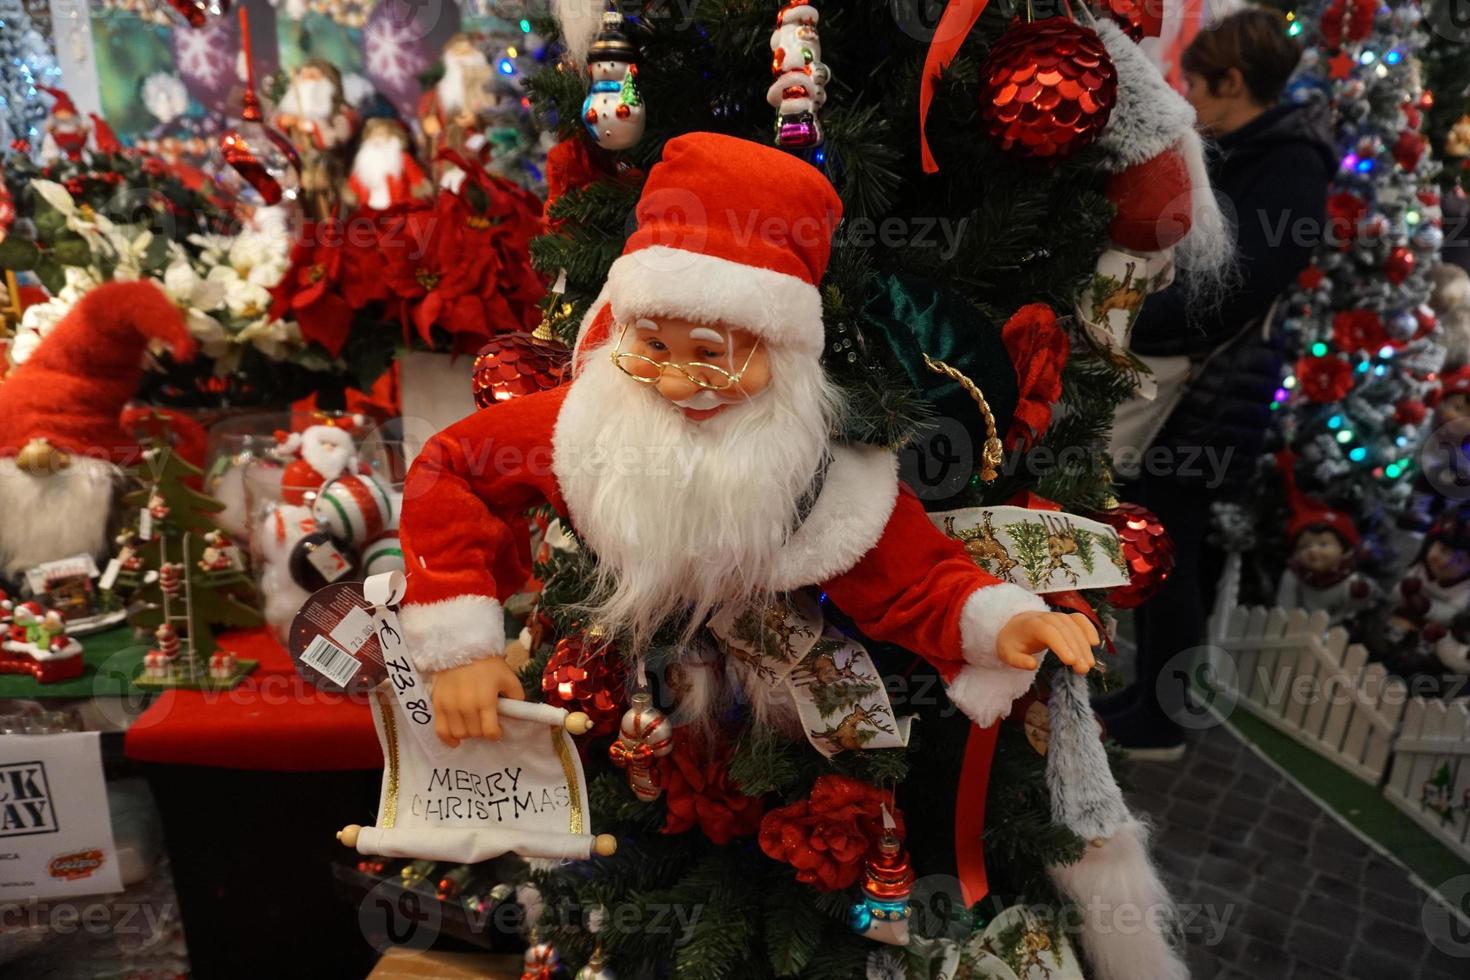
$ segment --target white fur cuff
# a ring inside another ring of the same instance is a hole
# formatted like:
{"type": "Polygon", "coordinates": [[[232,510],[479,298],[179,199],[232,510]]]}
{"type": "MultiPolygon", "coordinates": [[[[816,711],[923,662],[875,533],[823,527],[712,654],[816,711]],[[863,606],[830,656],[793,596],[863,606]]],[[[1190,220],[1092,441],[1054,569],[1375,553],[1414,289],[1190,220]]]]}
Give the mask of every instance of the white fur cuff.
{"type": "Polygon", "coordinates": [[[506,641],[503,607],[496,599],[487,596],[463,595],[449,600],[403,606],[399,615],[405,642],[416,666],[420,671],[436,672],[464,665],[491,656],[504,657],[506,641]]]}
{"type": "Polygon", "coordinates": [[[1036,671],[1013,668],[1000,663],[996,653],[996,642],[999,632],[1012,617],[1023,612],[1045,612],[1048,608],[1041,598],[1015,585],[1004,583],[979,589],[966,600],[961,619],[961,635],[966,664],[948,685],[949,698],[976,723],[983,727],[995,723],[1009,712],[1011,704],[1031,688],[1036,671]]]}

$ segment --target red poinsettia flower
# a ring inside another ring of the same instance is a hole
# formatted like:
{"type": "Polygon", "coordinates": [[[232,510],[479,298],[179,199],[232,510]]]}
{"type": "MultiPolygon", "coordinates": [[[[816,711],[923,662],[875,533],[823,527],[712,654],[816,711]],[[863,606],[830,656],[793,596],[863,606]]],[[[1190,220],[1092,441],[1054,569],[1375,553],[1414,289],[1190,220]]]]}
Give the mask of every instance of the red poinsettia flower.
{"type": "Polygon", "coordinates": [[[1372,310],[1348,310],[1339,312],[1334,316],[1333,329],[1333,341],[1338,348],[1348,351],[1374,353],[1390,342],[1380,315],[1372,310]]]}
{"type": "MultiPolygon", "coordinates": [[[[830,775],[817,778],[807,799],[767,813],[761,822],[759,840],[763,852],[773,859],[793,865],[797,870],[797,880],[825,892],[851,887],[860,877],[864,858],[879,841],[883,832],[881,810],[887,796],[876,787],[852,777],[830,775]]],[[[901,834],[902,815],[890,807],[901,834]]]]}
{"type": "Polygon", "coordinates": [[[1334,355],[1301,357],[1297,362],[1295,368],[1300,390],[1310,401],[1318,403],[1331,403],[1341,400],[1352,387],[1352,369],[1343,359],[1334,355]]]}
{"type": "Polygon", "coordinates": [[[303,339],[316,342],[334,356],[340,353],[351,328],[353,308],[337,289],[342,263],[342,236],[340,226],[333,220],[307,223],[293,248],[287,273],[273,291],[272,317],[293,316],[299,325],[303,339]]]}
{"type": "Polygon", "coordinates": [[[735,838],[755,834],[761,825],[764,808],[761,798],[746,795],[729,778],[728,766],[732,747],[717,749],[692,738],[677,738],[674,751],[664,760],[662,773],[666,799],[666,818],[663,832],[667,834],[683,833],[697,827],[713,843],[723,845],[735,838]]]}
{"type": "Polygon", "coordinates": [[[1070,342],[1066,331],[1059,326],[1054,311],[1047,304],[1037,303],[1021,307],[1002,328],[1002,339],[1017,373],[1019,396],[1009,432],[1004,435],[1004,446],[1009,450],[1024,449],[1030,446],[1045,432],[1051,420],[1053,406],[1061,399],[1062,371],[1069,354],[1070,342]]]}
{"type": "Polygon", "coordinates": [[[426,345],[434,346],[433,329],[437,326],[455,338],[455,350],[477,346],[492,333],[479,292],[496,257],[482,228],[471,225],[466,207],[452,194],[441,194],[433,208],[409,211],[386,229],[382,242],[386,262],[385,281],[391,292],[398,298],[406,339],[412,329],[426,345]]]}

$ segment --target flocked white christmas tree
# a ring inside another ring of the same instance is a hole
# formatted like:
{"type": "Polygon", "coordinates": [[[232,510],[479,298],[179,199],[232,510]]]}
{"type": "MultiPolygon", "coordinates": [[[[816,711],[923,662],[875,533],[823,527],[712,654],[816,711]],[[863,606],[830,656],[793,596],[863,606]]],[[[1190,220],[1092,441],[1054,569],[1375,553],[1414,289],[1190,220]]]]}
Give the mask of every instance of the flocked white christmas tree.
{"type": "Polygon", "coordinates": [[[0,0],[0,146],[8,150],[13,140],[24,139],[33,148],[39,147],[47,114],[47,102],[37,85],[55,86],[59,84],[60,71],[48,42],[28,15],[21,0],[0,0]]]}

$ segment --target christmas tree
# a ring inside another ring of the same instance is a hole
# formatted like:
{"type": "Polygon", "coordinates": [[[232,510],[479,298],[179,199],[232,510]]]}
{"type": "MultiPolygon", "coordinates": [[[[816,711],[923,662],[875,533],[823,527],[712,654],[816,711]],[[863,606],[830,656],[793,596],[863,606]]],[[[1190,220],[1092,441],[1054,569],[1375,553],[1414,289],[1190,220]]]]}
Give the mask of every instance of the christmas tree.
{"type": "Polygon", "coordinates": [[[38,86],[52,86],[58,83],[60,72],[46,39],[33,23],[21,0],[0,0],[0,145],[8,149],[13,140],[24,140],[33,148],[39,148],[47,113],[46,104],[38,86]]]}
{"type": "MultiPolygon", "coordinates": [[[[1422,132],[1430,100],[1420,88],[1416,59],[1426,40],[1417,2],[1390,5],[1334,2],[1305,8],[1292,17],[1308,50],[1289,91],[1298,101],[1323,100],[1331,106],[1341,167],[1328,196],[1328,223],[1313,260],[1288,298],[1283,326],[1288,370],[1272,406],[1279,416],[1281,445],[1295,453],[1300,490],[1354,516],[1370,554],[1388,562],[1392,548],[1382,533],[1408,504],[1417,471],[1417,450],[1430,422],[1425,402],[1444,360],[1434,313],[1427,304],[1443,238],[1434,161],[1422,132]]],[[[1282,495],[1272,493],[1261,502],[1269,513],[1262,526],[1280,526],[1282,495]]]]}
{"type": "MultiPolygon", "coordinates": [[[[256,591],[237,549],[229,543],[213,517],[225,506],[193,488],[201,483],[202,473],[164,442],[155,442],[128,472],[137,486],[123,500],[137,518],[121,538],[122,587],[135,586],[130,598],[129,623],[152,636],[171,669],[162,677],[139,678],[142,684],[159,679],[168,686],[198,686],[212,683],[208,669],[217,647],[214,627],[253,627],[262,623],[256,591]]],[[[254,665],[244,661],[216,681],[228,687],[254,665]]]]}
{"type": "MultiPolygon", "coordinates": [[[[1037,581],[1058,570],[1074,584],[1113,564],[1158,573],[1128,539],[1077,527],[1072,516],[1116,517],[1106,445],[1115,408],[1137,380],[1125,351],[1069,335],[1056,321],[1086,300],[1142,301],[1143,276],[1097,292],[1100,258],[1116,242],[1159,254],[1176,241],[1113,178],[1193,142],[1192,115],[1116,25],[1035,14],[1028,4],[992,2],[975,24],[923,24],[917,4],[864,1],[814,8],[799,0],[782,8],[736,0],[702,0],[679,18],[608,14],[592,47],[567,30],[571,61],[530,78],[531,98],[562,139],[548,163],[551,231],[532,244],[539,270],[566,285],[547,307],[547,325],[571,344],[632,227],[645,176],[674,138],[709,130],[768,145],[776,138],[833,185],[845,208],[821,290],[825,370],[846,396],[838,427],[847,442],[904,449],[904,475],[932,512],[1011,503],[1032,511],[1004,544],[988,520],[966,537],[966,551],[1002,574],[1037,581]],[[1106,134],[1141,126],[1137,116],[1167,103],[1169,139],[1145,152],[1106,134]],[[956,49],[932,61],[931,41],[956,49]]],[[[692,624],[667,621],[648,644],[584,621],[599,589],[599,568],[586,547],[550,548],[537,574],[545,586],[531,624],[532,658],[522,675],[527,690],[593,715],[603,736],[585,743],[594,829],[618,836],[617,855],[535,874],[544,907],[527,966],[546,967],[553,945],[572,966],[609,962],[621,977],[929,976],[935,963],[951,959],[1031,975],[1028,964],[1062,969],[1077,933],[1099,980],[1184,976],[1159,933],[1107,940],[1085,910],[1067,925],[1063,907],[1097,905],[1098,890],[1073,875],[1112,842],[1133,841],[1127,870],[1113,877],[1137,904],[1164,904],[1130,818],[1096,834],[1068,808],[1085,782],[1113,796],[1098,808],[1124,814],[1080,681],[1050,660],[1009,721],[980,730],[943,697],[938,673],[907,651],[866,642],[878,673],[914,684],[893,715],[919,718],[906,749],[894,726],[828,710],[881,690],[884,681],[848,654],[856,629],[814,633],[787,611],[708,624],[726,656],[759,663],[801,647],[800,668],[791,674],[823,721],[794,736],[740,703],[714,713],[713,730],[671,727],[639,700],[622,714],[645,666],[666,694],[693,699],[701,668],[685,659],[692,624]],[[909,912],[909,945],[874,943],[909,912]],[[669,908],[701,912],[681,930],[658,925],[669,908]],[[989,795],[960,779],[969,760],[989,776],[989,795]],[[915,886],[903,851],[926,878],[915,886]]],[[[1052,593],[1053,602],[1105,620],[1110,591],[1052,593]]],[[[823,604],[829,625],[858,612],[823,604]]],[[[550,21],[535,28],[549,38],[562,30],[550,21]]]]}
{"type": "Polygon", "coordinates": [[[1463,200],[1470,177],[1470,27],[1454,0],[1430,0],[1425,6],[1425,16],[1428,27],[1428,42],[1422,53],[1425,85],[1432,95],[1432,107],[1428,110],[1425,130],[1432,150],[1442,162],[1441,183],[1446,193],[1457,194],[1463,200]]]}

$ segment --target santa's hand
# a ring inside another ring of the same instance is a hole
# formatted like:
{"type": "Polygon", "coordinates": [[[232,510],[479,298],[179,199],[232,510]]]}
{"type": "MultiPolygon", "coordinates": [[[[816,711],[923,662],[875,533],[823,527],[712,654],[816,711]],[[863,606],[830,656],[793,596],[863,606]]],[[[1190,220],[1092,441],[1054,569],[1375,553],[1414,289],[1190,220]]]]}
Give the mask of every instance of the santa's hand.
{"type": "Polygon", "coordinates": [[[523,700],[525,695],[517,674],[502,657],[492,656],[434,674],[432,695],[436,733],[442,742],[453,749],[465,738],[484,737],[495,741],[502,736],[497,714],[497,698],[502,695],[517,700],[523,700]]]}
{"type": "Polygon", "coordinates": [[[1001,629],[996,641],[997,658],[1008,666],[1022,670],[1035,670],[1039,665],[1039,657],[1047,648],[1078,674],[1086,674],[1097,663],[1091,649],[1100,643],[1098,632],[1088,617],[1080,613],[1024,612],[1013,616],[1001,629]]]}

